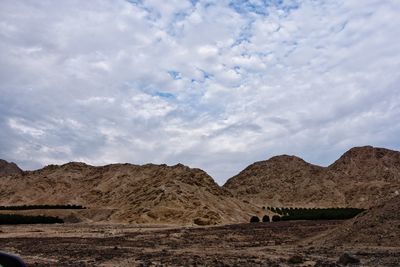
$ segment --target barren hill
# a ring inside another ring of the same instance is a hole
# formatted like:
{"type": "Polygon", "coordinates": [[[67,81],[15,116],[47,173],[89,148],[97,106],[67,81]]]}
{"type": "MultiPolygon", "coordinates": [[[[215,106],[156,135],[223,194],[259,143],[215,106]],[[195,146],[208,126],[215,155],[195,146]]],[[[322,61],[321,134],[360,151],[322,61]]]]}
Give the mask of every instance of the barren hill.
{"type": "Polygon", "coordinates": [[[116,164],[99,167],[90,166],[83,163],[69,163],[61,166],[51,165],[39,170],[25,173],[19,176],[7,176],[0,178],[0,205],[53,204],[73,204],[87,206],[87,210],[76,211],[72,216],[95,221],[102,221],[107,220],[121,222],[190,224],[193,223],[203,225],[233,222],[242,222],[247,221],[252,210],[250,206],[232,197],[230,193],[216,184],[210,176],[200,169],[192,169],[180,164],[173,166],[148,164],[141,166],[129,164],[116,164]]]}
{"type": "Polygon", "coordinates": [[[259,206],[330,207],[342,206],[367,208],[376,205],[400,192],[400,152],[367,146],[363,147],[352,148],[331,165],[327,167],[322,167],[310,164],[301,159],[294,156],[277,156],[265,161],[257,162],[249,166],[237,175],[228,180],[224,187],[238,198],[259,206]]]}
{"type": "Polygon", "coordinates": [[[391,247],[400,246],[400,213],[398,212],[400,208],[400,196],[397,196],[365,212],[350,220],[338,228],[328,232],[314,241],[317,244],[340,245],[362,245],[383,246],[387,246],[391,247]]]}
{"type": "Polygon", "coordinates": [[[10,175],[17,174],[15,175],[22,174],[23,171],[14,163],[12,162],[8,162],[4,160],[0,159],[0,176],[10,175]]]}
{"type": "Polygon", "coordinates": [[[318,203],[319,206],[329,206],[331,203],[331,199],[336,199],[341,197],[335,189],[333,181],[320,179],[324,172],[324,168],[310,164],[300,158],[293,156],[283,155],[273,157],[266,161],[257,162],[249,166],[237,175],[228,180],[224,187],[232,192],[238,198],[244,200],[263,206],[274,206],[278,207],[283,206],[313,206],[313,203],[318,203]]]}
{"type": "MultiPolygon", "coordinates": [[[[356,207],[369,208],[400,194],[400,152],[380,148],[366,147],[352,148],[330,166],[322,167],[310,164],[295,156],[277,156],[265,161],[256,162],[228,181],[221,189],[208,174],[199,169],[193,169],[180,164],[173,166],[148,164],[146,165],[118,164],[96,167],[81,163],[74,162],[61,165],[50,165],[39,170],[22,172],[15,164],[4,163],[0,169],[5,171],[0,180],[0,205],[65,204],[83,205],[89,209],[68,211],[70,221],[78,220],[128,222],[140,223],[197,224],[204,225],[240,222],[247,222],[250,216],[254,214],[262,215],[261,206],[290,207],[356,207]]],[[[49,215],[60,215],[65,217],[66,211],[57,211],[39,211],[49,215]]],[[[37,211],[23,211],[29,214],[37,211]]]]}
{"type": "Polygon", "coordinates": [[[400,152],[382,148],[375,148],[371,146],[364,146],[350,149],[336,161],[327,168],[327,173],[326,178],[334,180],[337,187],[343,193],[343,197],[347,206],[371,207],[377,205],[390,198],[400,193],[400,152]]]}

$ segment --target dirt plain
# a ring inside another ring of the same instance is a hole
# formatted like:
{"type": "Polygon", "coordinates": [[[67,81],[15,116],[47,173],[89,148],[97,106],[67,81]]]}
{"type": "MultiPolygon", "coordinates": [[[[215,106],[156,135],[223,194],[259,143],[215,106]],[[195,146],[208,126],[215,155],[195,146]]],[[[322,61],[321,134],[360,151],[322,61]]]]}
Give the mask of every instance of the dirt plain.
{"type": "Polygon", "coordinates": [[[349,247],[328,245],[322,246],[315,246],[312,240],[321,234],[342,225],[344,221],[293,221],[291,222],[255,223],[226,225],[222,226],[198,227],[191,226],[181,227],[162,225],[104,224],[88,224],[36,225],[0,226],[0,250],[19,255],[30,266],[321,266],[341,266],[336,263],[340,256],[346,252],[352,254],[361,261],[360,266],[399,266],[400,258],[400,247],[353,246],[349,247]]]}

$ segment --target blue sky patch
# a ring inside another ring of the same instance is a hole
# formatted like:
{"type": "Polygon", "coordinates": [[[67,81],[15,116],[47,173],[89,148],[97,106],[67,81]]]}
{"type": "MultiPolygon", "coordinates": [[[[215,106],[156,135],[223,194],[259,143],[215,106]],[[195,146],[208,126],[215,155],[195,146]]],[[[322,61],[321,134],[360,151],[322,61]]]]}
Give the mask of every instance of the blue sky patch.
{"type": "Polygon", "coordinates": [[[177,97],[173,94],[168,92],[164,92],[158,91],[155,93],[155,96],[158,96],[162,98],[173,99],[177,97]]]}
{"type": "Polygon", "coordinates": [[[172,79],[177,80],[183,79],[182,78],[182,76],[180,72],[172,70],[168,71],[168,73],[172,79]]]}
{"type": "Polygon", "coordinates": [[[272,7],[289,12],[294,9],[298,8],[300,4],[297,0],[286,1],[280,0],[263,0],[258,2],[247,0],[233,0],[229,2],[229,6],[237,12],[242,14],[245,13],[252,13],[264,16],[268,15],[268,8],[272,7]]]}

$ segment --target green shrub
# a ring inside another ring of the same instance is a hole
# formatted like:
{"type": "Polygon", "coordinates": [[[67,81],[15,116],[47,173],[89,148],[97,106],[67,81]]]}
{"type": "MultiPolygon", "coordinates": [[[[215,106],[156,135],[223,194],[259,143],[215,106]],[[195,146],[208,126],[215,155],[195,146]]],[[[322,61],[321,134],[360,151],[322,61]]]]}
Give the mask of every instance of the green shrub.
{"type": "Polygon", "coordinates": [[[9,206],[0,206],[0,210],[25,210],[44,209],[87,209],[81,205],[73,205],[69,204],[65,205],[58,204],[60,205],[48,205],[44,204],[46,205],[29,205],[9,206]]]}
{"type": "Polygon", "coordinates": [[[272,218],[272,222],[276,222],[281,220],[281,217],[278,215],[273,215],[272,218]]]}
{"type": "Polygon", "coordinates": [[[277,213],[280,215],[283,215],[284,211],[283,213],[283,208],[276,208],[275,211],[277,213]]]}
{"type": "Polygon", "coordinates": [[[3,224],[13,225],[20,224],[50,224],[59,223],[63,223],[65,222],[61,219],[57,217],[45,216],[29,216],[14,214],[0,214],[0,225],[3,224]]]}
{"type": "Polygon", "coordinates": [[[250,219],[250,223],[256,223],[260,222],[260,219],[256,216],[252,216],[250,219]]]}
{"type": "Polygon", "coordinates": [[[262,219],[262,222],[270,222],[270,217],[268,215],[264,215],[262,219]]]}

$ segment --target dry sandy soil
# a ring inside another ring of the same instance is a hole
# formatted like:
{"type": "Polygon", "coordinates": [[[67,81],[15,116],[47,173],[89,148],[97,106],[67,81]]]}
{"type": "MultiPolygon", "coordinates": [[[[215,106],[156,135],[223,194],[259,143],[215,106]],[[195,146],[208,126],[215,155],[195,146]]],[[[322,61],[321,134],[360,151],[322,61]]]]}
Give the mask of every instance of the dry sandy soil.
{"type": "Polygon", "coordinates": [[[357,246],[345,247],[329,245],[317,246],[313,245],[312,240],[323,232],[342,225],[341,221],[299,221],[297,222],[284,222],[245,224],[205,227],[147,226],[143,226],[128,224],[80,224],[7,226],[0,226],[0,250],[19,255],[31,266],[329,266],[340,266],[335,263],[344,252],[351,253],[361,260],[361,266],[397,266],[400,259],[400,247],[391,247],[357,246]],[[302,264],[292,264],[290,258],[299,254],[302,264]]]}

